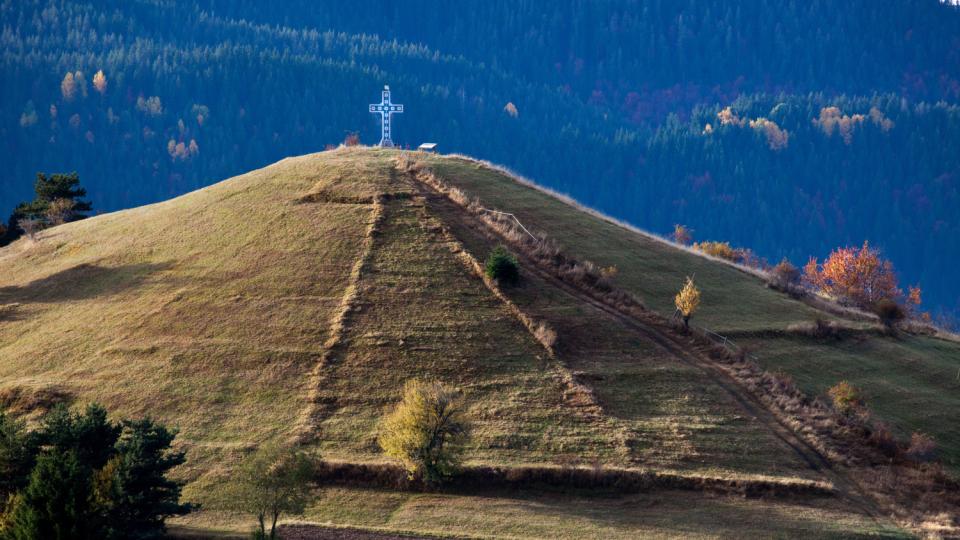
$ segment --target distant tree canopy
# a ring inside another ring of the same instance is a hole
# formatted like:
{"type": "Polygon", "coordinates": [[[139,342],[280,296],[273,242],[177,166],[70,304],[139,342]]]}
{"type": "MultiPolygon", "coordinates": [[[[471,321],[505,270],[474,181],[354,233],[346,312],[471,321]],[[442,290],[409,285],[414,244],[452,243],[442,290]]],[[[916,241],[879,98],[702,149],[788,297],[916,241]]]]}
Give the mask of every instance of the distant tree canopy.
{"type": "Polygon", "coordinates": [[[564,2],[525,0],[439,4],[417,0],[401,4],[379,0],[329,4],[318,10],[310,1],[199,0],[187,2],[29,0],[0,4],[5,55],[0,58],[7,82],[0,86],[0,136],[6,165],[0,173],[0,213],[29,198],[29,179],[36,170],[78,170],[98,210],[112,210],[165,199],[284,157],[319,150],[357,130],[359,142],[377,142],[379,125],[366,108],[386,82],[408,112],[397,119],[393,136],[401,145],[440,140],[444,148],[503,163],[544,184],[634,224],[665,234],[682,222],[702,236],[748,247],[770,260],[824,257],[828,246],[853,245],[869,240],[895,262],[907,281],[923,286],[929,307],[960,308],[960,283],[950,275],[960,261],[960,152],[960,40],[960,10],[935,0],[759,2],[716,0],[564,2]]]}

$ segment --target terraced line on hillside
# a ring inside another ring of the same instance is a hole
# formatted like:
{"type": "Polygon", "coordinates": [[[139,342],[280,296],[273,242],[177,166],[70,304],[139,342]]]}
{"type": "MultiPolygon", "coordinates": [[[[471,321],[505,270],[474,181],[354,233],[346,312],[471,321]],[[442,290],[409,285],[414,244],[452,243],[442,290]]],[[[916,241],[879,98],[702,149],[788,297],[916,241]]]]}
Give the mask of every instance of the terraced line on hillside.
{"type": "Polygon", "coordinates": [[[335,356],[342,351],[344,345],[343,341],[350,312],[356,303],[363,274],[373,255],[377,234],[386,218],[386,195],[381,194],[373,199],[370,215],[370,222],[366,231],[360,253],[351,270],[350,276],[339,306],[332,316],[329,324],[330,333],[324,345],[324,349],[313,370],[310,375],[310,388],[307,400],[307,405],[294,429],[291,440],[296,444],[305,444],[314,440],[317,435],[316,430],[322,422],[333,410],[335,403],[321,398],[320,392],[329,373],[330,364],[335,361],[335,356]]]}
{"type": "MultiPolygon", "coordinates": [[[[879,518],[881,514],[874,501],[857,483],[834,469],[829,461],[815,446],[798,434],[763,403],[756,395],[743,385],[731,374],[711,360],[685,350],[683,345],[656,326],[655,322],[645,320],[632,313],[606,303],[592,295],[573,286],[557,276],[551,269],[546,269],[535,259],[518,250],[525,269],[536,273],[538,277],[629,327],[653,343],[668,356],[672,357],[685,364],[703,370],[717,384],[732,397],[735,403],[748,415],[756,419],[813,469],[823,474],[838,487],[846,500],[873,518],[879,518]]],[[[463,226],[486,231],[491,237],[509,243],[509,240],[464,209],[428,182],[417,181],[433,195],[427,199],[434,204],[448,204],[456,208],[452,211],[441,212],[449,219],[459,219],[463,226]]]]}
{"type": "MultiPolygon", "coordinates": [[[[445,224],[439,234],[450,247],[456,257],[470,273],[479,278],[487,288],[527,330],[532,338],[542,345],[551,361],[552,368],[566,388],[563,398],[563,402],[585,416],[593,418],[603,417],[603,407],[589,388],[577,381],[568,367],[557,356],[552,343],[542,335],[543,323],[539,323],[506,295],[497,283],[486,275],[480,262],[454,235],[445,224]]],[[[425,204],[428,197],[423,197],[425,204]]]]}
{"type": "MultiPolygon", "coordinates": [[[[736,495],[753,498],[831,497],[836,495],[835,487],[828,482],[817,480],[770,478],[761,476],[733,477],[717,475],[688,474],[644,468],[629,468],[607,467],[599,469],[586,466],[573,467],[528,465],[512,466],[468,465],[463,465],[442,487],[443,491],[465,493],[517,489],[546,489],[583,490],[622,494],[629,494],[657,490],[694,491],[719,495],[736,495]]],[[[394,464],[324,460],[317,465],[315,478],[320,485],[345,485],[355,487],[390,489],[418,489],[418,481],[411,478],[402,466],[394,464]]]]}
{"type": "MultiPolygon", "coordinates": [[[[632,461],[636,442],[633,435],[636,429],[630,420],[623,424],[623,419],[615,413],[604,411],[604,415],[608,421],[616,425],[608,433],[617,444],[623,456],[632,461]]],[[[414,180],[415,184],[419,185],[418,189],[428,198],[433,199],[432,203],[433,209],[431,213],[436,215],[440,212],[450,212],[446,217],[440,215],[436,216],[440,222],[450,221],[449,225],[444,223],[443,228],[449,230],[451,225],[457,225],[457,223],[451,220],[451,216],[458,218],[465,212],[460,207],[452,204],[442,208],[437,206],[437,193],[429,190],[419,182],[414,180]]],[[[520,308],[512,299],[506,298],[506,294],[494,283],[493,285],[506,302],[515,309],[521,309],[525,319],[532,320],[545,315],[545,313],[536,314],[525,308],[520,308]]],[[[578,386],[586,388],[589,395],[593,396],[596,390],[579,381],[581,377],[575,376],[568,366],[566,369],[570,374],[573,380],[578,386]]],[[[463,243],[463,239],[457,238],[456,243],[466,249],[471,260],[476,261],[475,257],[469,254],[470,249],[463,243]]],[[[580,305],[585,305],[577,296],[571,296],[563,289],[559,289],[561,293],[575,299],[573,303],[580,305]]],[[[478,262],[471,269],[482,278],[485,278],[478,262]]],[[[624,326],[622,329],[635,336],[635,330],[624,326]]],[[[457,227],[460,231],[477,229],[474,227],[457,227]]],[[[485,228],[476,231],[483,238],[485,228]]],[[[741,410],[733,403],[729,404],[736,411],[741,410]]],[[[691,366],[687,368],[699,373],[701,371],[691,366]]],[[[685,442],[687,437],[681,437],[679,442],[685,442]]],[[[546,286],[553,286],[548,282],[542,282],[546,286]]],[[[604,407],[603,402],[598,401],[600,407],[604,407]]],[[[488,236],[488,240],[499,241],[488,236]]],[[[529,323],[525,323],[529,330],[531,326],[529,323]]],[[[771,441],[777,441],[775,437],[771,437],[771,441]]],[[[675,444],[679,441],[669,440],[675,444]]],[[[442,197],[439,201],[446,201],[442,197]]],[[[601,331],[600,327],[594,330],[601,331]]],[[[456,237],[457,233],[451,233],[456,237]]],[[[562,365],[567,366],[566,361],[562,365]]],[[[661,441],[662,444],[669,441],[661,441]]],[[[650,455],[645,459],[651,459],[650,455]]],[[[803,462],[797,464],[802,466],[803,462]]],[[[808,468],[815,470],[812,466],[808,468]]],[[[474,241],[472,245],[476,246],[474,241]]]]}

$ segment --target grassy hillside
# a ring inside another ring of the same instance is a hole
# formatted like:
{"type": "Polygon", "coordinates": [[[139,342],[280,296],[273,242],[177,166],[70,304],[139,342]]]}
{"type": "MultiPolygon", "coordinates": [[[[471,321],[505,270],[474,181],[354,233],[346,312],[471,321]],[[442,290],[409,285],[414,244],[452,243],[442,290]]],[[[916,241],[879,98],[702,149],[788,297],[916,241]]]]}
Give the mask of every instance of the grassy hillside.
{"type": "Polygon", "coordinates": [[[907,335],[892,338],[870,330],[842,340],[820,339],[789,331],[789,325],[836,318],[766,287],[761,279],[726,264],[716,262],[586,213],[571,211],[570,205],[543,192],[515,182],[509,175],[466,159],[436,158],[430,163],[434,171],[450,183],[481,199],[489,207],[515,213],[527,227],[546,232],[568,250],[603,266],[614,265],[619,269],[617,284],[639,295],[649,307],[667,316],[674,311],[673,298],[687,276],[695,276],[703,295],[701,309],[694,322],[729,337],[752,351],[765,368],[789,374],[810,395],[819,395],[843,378],[865,390],[868,406],[902,435],[918,429],[934,436],[942,447],[945,464],[960,472],[960,425],[954,420],[960,409],[960,344],[930,337],[907,335]]]}
{"type": "MultiPolygon", "coordinates": [[[[501,290],[480,278],[476,266],[497,243],[459,209],[395,167],[396,150],[349,148],[290,159],[167,202],[55,227],[0,251],[0,397],[5,405],[34,419],[46,401],[102,402],[117,416],[151,415],[175,427],[190,461],[177,473],[187,482],[186,497],[205,504],[205,511],[180,521],[182,525],[236,530],[247,525],[243,518],[219,512],[220,490],[237,461],[261,444],[299,442],[328,459],[359,463],[383,462],[375,440],[376,422],[411,377],[437,378],[460,391],[475,429],[466,457],[469,465],[581,466],[659,471],[692,478],[835,483],[837,474],[812,462],[797,440],[708,371],[686,362],[620,318],[527,266],[519,286],[501,290]],[[560,337],[554,348],[529,329],[529,320],[547,323],[560,337]]],[[[822,343],[770,332],[819,316],[815,310],[763,287],[756,278],[593,217],[495,171],[459,158],[431,157],[428,164],[442,177],[558,239],[568,252],[621,269],[616,281],[664,311],[684,275],[695,272],[704,290],[703,324],[770,347],[757,352],[818,393],[838,372],[875,393],[890,380],[863,367],[894,371],[899,347],[917,355],[916,369],[897,372],[897,381],[930,411],[890,405],[890,419],[910,430],[922,424],[954,453],[957,435],[933,422],[958,410],[957,404],[936,391],[946,382],[930,375],[956,361],[956,345],[912,337],[897,342],[871,335],[860,342],[822,343]],[[817,368],[817,362],[832,365],[833,375],[817,368]]],[[[330,488],[319,494],[304,520],[414,531],[508,536],[611,537],[733,534],[720,526],[734,513],[752,533],[820,535],[897,532],[837,483],[837,498],[791,498],[760,503],[704,493],[667,491],[629,495],[544,491],[422,495],[378,489],[330,488]]]]}
{"type": "MultiPolygon", "coordinates": [[[[29,394],[52,389],[80,402],[98,400],[120,415],[155,415],[179,428],[190,455],[189,479],[215,473],[222,458],[233,451],[284,437],[302,408],[307,376],[327,337],[330,319],[347,284],[351,263],[357,255],[369,209],[357,205],[295,205],[295,196],[334,174],[334,161],[297,160],[242,176],[164,203],[93,218],[44,231],[36,242],[22,241],[0,251],[0,304],[10,305],[0,329],[0,390],[19,389],[29,394]]],[[[357,175],[370,185],[380,180],[370,164],[369,174],[357,175]]]]}

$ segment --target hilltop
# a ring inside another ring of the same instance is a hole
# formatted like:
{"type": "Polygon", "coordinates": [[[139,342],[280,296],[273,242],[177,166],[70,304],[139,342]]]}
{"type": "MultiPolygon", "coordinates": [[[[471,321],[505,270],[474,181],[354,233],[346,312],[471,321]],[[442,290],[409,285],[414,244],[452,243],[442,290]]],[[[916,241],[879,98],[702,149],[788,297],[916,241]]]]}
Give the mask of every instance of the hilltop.
{"type": "Polygon", "coordinates": [[[960,79],[960,9],[943,1],[759,3],[747,0],[678,0],[666,3],[615,0],[597,3],[524,1],[444,4],[374,0],[322,8],[307,0],[268,3],[207,0],[132,2],[125,0],[27,0],[0,4],[5,50],[0,66],[11,82],[0,87],[0,139],[5,166],[0,172],[0,216],[5,222],[17,203],[31,199],[31,180],[38,171],[77,171],[96,210],[107,212],[165,200],[278,160],[342,141],[348,131],[367,143],[379,140],[378,125],[366,107],[388,83],[407,110],[397,125],[404,142],[443,141],[442,148],[500,162],[603,212],[662,234],[679,222],[695,230],[697,240],[728,240],[776,263],[784,256],[799,265],[832,249],[868,240],[897,265],[903,283],[922,287],[925,308],[945,325],[960,325],[960,283],[952,277],[960,261],[960,188],[960,79]]]}
{"type": "MultiPolygon", "coordinates": [[[[165,202],[68,223],[0,249],[0,400],[17,413],[33,419],[55,402],[101,402],[123,416],[151,415],[178,429],[189,463],[178,471],[188,499],[204,503],[205,511],[180,521],[187,527],[243,529],[244,519],[217,511],[219,493],[238,460],[263,444],[299,444],[333,462],[372,466],[385,462],[375,443],[375,424],[412,376],[438,379],[460,391],[475,427],[467,458],[472,471],[491,466],[509,471],[571,470],[625,478],[643,472],[655,487],[625,494],[610,485],[556,491],[545,483],[428,494],[346,483],[325,489],[304,517],[305,521],[423,533],[555,537],[663,535],[899,535],[906,516],[887,517],[899,503],[867,476],[860,452],[812,399],[843,378],[863,388],[872,412],[902,437],[919,430],[936,437],[949,470],[960,469],[960,433],[956,429],[959,344],[934,336],[886,334],[869,320],[850,320],[777,292],[756,275],[606,219],[485,163],[458,156],[413,155],[402,151],[354,147],[292,158],[165,202]],[[674,295],[689,274],[703,289],[703,307],[695,322],[737,344],[723,355],[705,338],[678,333],[669,322],[674,295]],[[492,248],[503,242],[520,254],[522,282],[510,288],[483,279],[479,267],[492,248]],[[490,218],[485,208],[512,213],[532,232],[549,238],[539,251],[529,250],[509,221],[490,218]],[[835,322],[844,332],[826,339],[802,330],[818,319],[835,322]],[[763,493],[764,498],[731,497],[730,492],[763,493]]],[[[944,511],[926,525],[947,528],[955,517],[944,511]]]]}

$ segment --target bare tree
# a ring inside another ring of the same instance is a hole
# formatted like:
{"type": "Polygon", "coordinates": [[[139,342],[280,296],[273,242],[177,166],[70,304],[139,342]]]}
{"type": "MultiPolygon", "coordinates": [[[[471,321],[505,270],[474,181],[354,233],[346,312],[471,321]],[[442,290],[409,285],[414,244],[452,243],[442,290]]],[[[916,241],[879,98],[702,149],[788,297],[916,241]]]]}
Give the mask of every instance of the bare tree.
{"type": "Polygon", "coordinates": [[[27,236],[30,240],[35,240],[35,235],[43,228],[44,222],[40,219],[32,217],[20,220],[18,224],[21,229],[27,236]]]}

